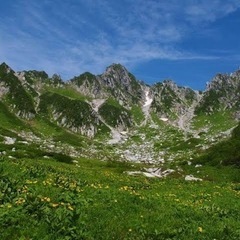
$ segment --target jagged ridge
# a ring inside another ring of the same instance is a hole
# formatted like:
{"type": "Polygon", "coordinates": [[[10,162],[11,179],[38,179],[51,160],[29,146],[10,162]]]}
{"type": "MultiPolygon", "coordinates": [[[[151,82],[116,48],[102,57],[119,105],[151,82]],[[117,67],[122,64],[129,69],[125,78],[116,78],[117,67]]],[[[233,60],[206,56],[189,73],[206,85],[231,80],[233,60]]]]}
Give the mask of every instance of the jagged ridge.
{"type": "Polygon", "coordinates": [[[210,115],[220,111],[230,110],[233,118],[240,119],[240,70],[230,75],[223,74],[219,74],[207,85],[207,89],[202,93],[193,90],[189,88],[177,86],[173,81],[167,80],[149,87],[144,83],[139,81],[120,64],[114,64],[108,67],[104,73],[96,76],[88,72],[80,75],[66,82],[62,81],[61,77],[55,74],[51,78],[43,71],[26,71],[15,73],[6,63],[0,64],[0,94],[1,100],[8,106],[9,110],[15,113],[18,117],[29,119],[33,118],[37,115],[43,115],[61,126],[78,133],[94,137],[104,124],[106,129],[112,128],[124,130],[131,128],[135,125],[134,114],[130,109],[142,109],[143,114],[149,121],[143,120],[144,125],[155,120],[151,118],[151,114],[156,114],[159,120],[163,120],[190,132],[191,121],[199,115],[210,115]],[[98,101],[102,103],[95,109],[94,102],[98,101]]]}

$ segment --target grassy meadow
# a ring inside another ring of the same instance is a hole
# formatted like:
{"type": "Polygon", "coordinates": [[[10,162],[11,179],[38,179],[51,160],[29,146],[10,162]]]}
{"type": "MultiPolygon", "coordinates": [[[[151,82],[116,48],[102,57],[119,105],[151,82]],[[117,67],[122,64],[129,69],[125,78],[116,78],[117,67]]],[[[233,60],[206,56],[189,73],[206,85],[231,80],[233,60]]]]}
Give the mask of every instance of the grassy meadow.
{"type": "Polygon", "coordinates": [[[218,168],[210,167],[195,168],[191,166],[183,166],[182,174],[174,174],[164,179],[128,176],[124,171],[129,170],[138,170],[143,166],[116,162],[103,162],[94,160],[80,159],[77,165],[58,162],[51,159],[9,159],[5,157],[0,157],[0,235],[2,240],[29,239],[114,239],[223,239],[240,239],[240,184],[237,177],[240,173],[239,169],[231,167],[218,168]],[[188,182],[184,180],[184,175],[191,173],[203,177],[203,182],[188,182]]]}

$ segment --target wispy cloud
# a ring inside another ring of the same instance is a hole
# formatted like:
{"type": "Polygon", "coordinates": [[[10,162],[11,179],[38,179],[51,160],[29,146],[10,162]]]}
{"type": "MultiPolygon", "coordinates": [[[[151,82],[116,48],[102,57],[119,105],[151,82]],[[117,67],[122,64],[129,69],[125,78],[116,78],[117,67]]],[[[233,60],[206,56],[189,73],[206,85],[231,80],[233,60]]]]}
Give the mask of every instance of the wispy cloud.
{"type": "Polygon", "coordinates": [[[214,21],[219,18],[221,18],[237,10],[240,6],[240,1],[238,0],[231,0],[225,1],[219,0],[205,1],[201,0],[194,4],[189,4],[185,11],[187,19],[196,23],[210,21],[214,21]]]}
{"type": "Polygon", "coordinates": [[[188,60],[194,59],[209,60],[220,58],[215,55],[202,54],[179,48],[178,44],[196,28],[200,28],[202,23],[212,22],[237,10],[240,5],[240,0],[228,0],[224,1],[216,0],[202,0],[198,1],[186,0],[179,1],[175,0],[162,1],[152,0],[128,0],[116,1],[106,0],[96,1],[92,0],[84,1],[63,1],[57,0],[53,2],[49,0],[41,1],[28,1],[21,0],[9,4],[9,9],[0,23],[0,58],[9,62],[19,69],[24,68],[45,69],[51,74],[58,71],[65,79],[85,71],[91,71],[99,74],[105,67],[113,62],[119,62],[131,67],[141,62],[157,59],[179,60],[183,59],[188,60]]]}

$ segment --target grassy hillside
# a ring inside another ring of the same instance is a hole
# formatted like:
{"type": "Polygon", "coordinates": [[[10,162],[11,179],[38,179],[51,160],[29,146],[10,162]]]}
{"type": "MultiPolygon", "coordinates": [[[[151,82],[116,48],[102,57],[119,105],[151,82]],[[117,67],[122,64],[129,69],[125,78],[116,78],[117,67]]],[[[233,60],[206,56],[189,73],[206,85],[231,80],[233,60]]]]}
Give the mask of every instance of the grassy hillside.
{"type": "Polygon", "coordinates": [[[239,167],[240,167],[240,124],[238,124],[238,126],[233,130],[231,138],[227,140],[220,142],[217,144],[208,149],[205,154],[196,160],[196,162],[204,164],[207,164],[215,166],[218,165],[233,165],[239,167]]]}
{"type": "Polygon", "coordinates": [[[58,94],[72,99],[78,99],[83,101],[87,99],[86,97],[82,95],[73,88],[69,86],[65,85],[63,86],[65,87],[55,87],[49,86],[45,88],[46,91],[58,94]]]}
{"type": "Polygon", "coordinates": [[[18,118],[12,113],[9,111],[5,104],[0,101],[0,120],[1,118],[0,126],[7,129],[20,129],[25,127],[26,125],[18,118]]]}
{"type": "Polygon", "coordinates": [[[121,126],[129,127],[132,125],[131,118],[131,114],[128,110],[123,107],[115,100],[111,98],[110,98],[100,107],[99,112],[99,113],[103,118],[106,122],[108,124],[113,127],[117,127],[123,125],[121,126]]]}
{"type": "Polygon", "coordinates": [[[41,96],[40,106],[39,104],[40,113],[53,119],[60,125],[72,129],[76,132],[80,132],[81,127],[88,129],[91,125],[96,126],[98,125],[101,126],[101,124],[93,113],[91,108],[89,104],[84,101],[77,99],[71,99],[67,97],[55,93],[47,92],[41,96]]]}
{"type": "Polygon", "coordinates": [[[123,239],[234,239],[240,239],[240,221],[239,214],[240,208],[239,193],[240,187],[239,183],[231,183],[229,179],[198,182],[187,182],[181,179],[172,178],[164,179],[149,179],[142,177],[133,177],[125,175],[124,170],[138,170],[140,166],[131,166],[125,163],[103,162],[92,160],[79,159],[78,168],[74,165],[60,163],[50,159],[46,160],[40,159],[8,159],[1,157],[0,172],[1,176],[0,183],[0,234],[2,240],[21,239],[123,239]]]}

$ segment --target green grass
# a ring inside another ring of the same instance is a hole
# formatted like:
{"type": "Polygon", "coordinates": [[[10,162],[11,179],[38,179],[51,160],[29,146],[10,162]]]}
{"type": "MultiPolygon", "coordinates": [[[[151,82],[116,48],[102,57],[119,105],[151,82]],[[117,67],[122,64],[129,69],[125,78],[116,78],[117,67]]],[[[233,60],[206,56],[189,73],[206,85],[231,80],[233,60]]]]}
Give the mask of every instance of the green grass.
{"type": "Polygon", "coordinates": [[[1,239],[123,239],[240,239],[240,220],[239,216],[240,206],[240,185],[230,181],[231,169],[226,170],[218,169],[218,173],[212,169],[206,169],[207,173],[211,175],[211,180],[206,180],[202,182],[185,182],[182,178],[154,179],[149,179],[142,177],[129,177],[122,171],[139,169],[140,165],[135,167],[125,163],[105,162],[83,159],[79,159],[79,167],[69,164],[65,164],[50,160],[35,159],[9,160],[2,158],[0,168],[1,177],[0,182],[0,231],[1,239]],[[213,176],[222,175],[227,178],[218,179],[213,176]]]}
{"type": "Polygon", "coordinates": [[[138,125],[142,123],[143,122],[145,118],[143,113],[141,107],[137,105],[133,105],[131,109],[131,112],[134,120],[138,125]]]}
{"type": "Polygon", "coordinates": [[[8,129],[13,129],[17,130],[25,127],[25,124],[18,118],[12,113],[10,112],[3,102],[0,101],[0,127],[2,127],[8,129]]]}
{"type": "Polygon", "coordinates": [[[196,162],[208,165],[216,166],[227,165],[234,165],[240,167],[240,151],[239,153],[240,145],[240,122],[237,127],[233,130],[232,135],[229,139],[222,141],[211,147],[206,151],[199,158],[195,159],[196,162]]]}
{"type": "Polygon", "coordinates": [[[57,94],[73,99],[83,100],[82,101],[87,100],[87,98],[88,97],[84,96],[71,87],[70,86],[58,87],[52,87],[48,86],[47,88],[46,86],[46,90],[53,93],[57,93],[57,94]]]}
{"type": "Polygon", "coordinates": [[[59,134],[64,131],[64,129],[51,122],[45,117],[41,117],[37,116],[36,118],[30,121],[28,121],[29,125],[37,135],[38,134],[40,133],[44,135],[44,136],[51,137],[59,134]]]}
{"type": "Polygon", "coordinates": [[[225,131],[236,125],[236,120],[233,119],[233,113],[230,111],[220,111],[218,112],[213,113],[215,114],[207,115],[201,114],[194,118],[193,121],[193,128],[197,130],[198,129],[204,128],[208,128],[208,134],[218,133],[221,131],[225,131]]]}
{"type": "Polygon", "coordinates": [[[105,102],[103,104],[99,109],[99,112],[100,114],[106,122],[108,124],[113,127],[117,127],[120,125],[126,125],[124,126],[129,127],[132,125],[131,120],[132,117],[130,111],[121,106],[117,101],[111,98],[110,98],[105,102]]]}
{"type": "Polygon", "coordinates": [[[42,117],[47,118],[53,118],[54,112],[59,114],[59,116],[54,122],[59,125],[63,126],[64,125],[68,125],[68,128],[76,130],[73,131],[81,132],[81,127],[89,127],[93,125],[97,127],[102,128],[102,122],[98,122],[96,117],[93,112],[89,104],[84,101],[77,99],[71,99],[62,95],[55,93],[47,92],[41,96],[40,101],[39,109],[42,117]]]}

